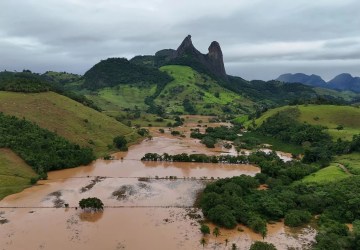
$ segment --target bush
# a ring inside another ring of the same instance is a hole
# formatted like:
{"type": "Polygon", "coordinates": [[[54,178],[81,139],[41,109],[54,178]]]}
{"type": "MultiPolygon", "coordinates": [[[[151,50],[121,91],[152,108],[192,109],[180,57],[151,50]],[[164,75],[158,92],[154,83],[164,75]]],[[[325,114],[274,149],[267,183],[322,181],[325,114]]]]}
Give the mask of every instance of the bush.
{"type": "Polygon", "coordinates": [[[114,138],[113,141],[116,147],[117,148],[122,151],[127,151],[128,149],[127,145],[127,141],[125,137],[123,136],[118,136],[114,138]]]}
{"type": "Polygon", "coordinates": [[[210,234],[210,229],[207,225],[203,224],[202,224],[200,228],[200,230],[203,235],[210,234]]]}
{"type": "Polygon", "coordinates": [[[309,222],[311,218],[311,213],[305,210],[291,210],[285,215],[285,219],[284,221],[285,225],[292,227],[297,227],[309,222]]]}
{"type": "Polygon", "coordinates": [[[104,206],[103,202],[99,199],[95,197],[91,198],[89,198],[83,199],[79,201],[79,205],[81,209],[87,209],[93,211],[103,210],[104,206]]]}
{"type": "Polygon", "coordinates": [[[205,136],[201,141],[201,143],[202,143],[208,148],[215,148],[215,144],[216,142],[214,138],[209,136],[205,136]]]}
{"type": "Polygon", "coordinates": [[[175,131],[175,130],[171,132],[171,135],[176,136],[180,135],[180,132],[179,131],[175,131]]]}
{"type": "Polygon", "coordinates": [[[251,245],[250,250],[276,250],[276,248],[273,244],[265,242],[256,241],[251,245]]]}

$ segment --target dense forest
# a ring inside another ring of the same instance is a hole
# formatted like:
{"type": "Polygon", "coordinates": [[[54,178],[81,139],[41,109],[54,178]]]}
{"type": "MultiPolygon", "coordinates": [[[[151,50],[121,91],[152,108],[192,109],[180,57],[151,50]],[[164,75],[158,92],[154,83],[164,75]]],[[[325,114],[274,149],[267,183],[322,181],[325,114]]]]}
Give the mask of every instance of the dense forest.
{"type": "MultiPolygon", "coordinates": [[[[50,77],[46,74],[42,75],[34,73],[28,70],[24,70],[23,72],[7,72],[9,71],[0,72],[0,91],[20,92],[29,93],[38,93],[43,92],[52,91],[70,98],[84,105],[99,111],[102,111],[99,107],[95,105],[93,101],[90,100],[83,95],[82,94],[67,90],[62,82],[65,80],[59,79],[59,82],[56,77],[50,77]]],[[[68,73],[63,73],[61,74],[65,75],[68,73]]]]}
{"type": "Polygon", "coordinates": [[[202,195],[200,203],[205,216],[216,224],[229,228],[234,228],[238,223],[242,223],[264,236],[267,234],[266,223],[284,218],[286,225],[293,227],[300,226],[308,222],[316,215],[320,215],[318,220],[319,232],[316,238],[317,242],[314,249],[359,249],[360,229],[360,213],[358,207],[359,201],[358,194],[360,190],[360,176],[354,176],[344,180],[329,184],[304,183],[297,180],[316,170],[316,167],[296,162],[284,163],[274,154],[267,154],[259,152],[249,157],[261,168],[261,173],[253,177],[243,175],[238,177],[224,179],[208,184],[202,195]],[[344,223],[352,223],[357,227],[351,233],[344,223]],[[257,189],[260,184],[267,184],[267,191],[257,189]]]}
{"type": "Polygon", "coordinates": [[[91,148],[83,148],[78,145],[72,143],[50,131],[41,128],[35,124],[28,121],[11,116],[4,115],[3,113],[0,113],[0,148],[10,148],[29,164],[39,175],[44,177],[48,171],[74,167],[81,165],[85,165],[91,162],[95,158],[91,148]]]}
{"type": "Polygon", "coordinates": [[[98,63],[85,73],[84,77],[85,81],[83,87],[93,90],[106,87],[111,87],[120,84],[165,84],[171,81],[171,77],[167,74],[162,72],[157,69],[134,64],[130,62],[124,58],[109,58],[98,63]]]}
{"type": "Polygon", "coordinates": [[[324,131],[325,127],[312,125],[298,122],[296,118],[300,114],[298,109],[294,107],[295,108],[290,108],[280,112],[268,118],[261,126],[255,130],[267,136],[271,136],[279,139],[285,142],[300,145],[304,147],[305,151],[303,159],[303,162],[308,163],[317,162],[324,166],[328,165],[332,159],[334,155],[348,154],[349,153],[359,151],[360,145],[360,135],[354,135],[352,141],[346,141],[339,139],[334,142],[328,133],[324,131]]]}
{"type": "Polygon", "coordinates": [[[20,72],[8,72],[0,72],[0,90],[2,91],[23,92],[28,93],[45,92],[51,90],[51,85],[43,80],[40,75],[34,74],[28,71],[20,72]]]}

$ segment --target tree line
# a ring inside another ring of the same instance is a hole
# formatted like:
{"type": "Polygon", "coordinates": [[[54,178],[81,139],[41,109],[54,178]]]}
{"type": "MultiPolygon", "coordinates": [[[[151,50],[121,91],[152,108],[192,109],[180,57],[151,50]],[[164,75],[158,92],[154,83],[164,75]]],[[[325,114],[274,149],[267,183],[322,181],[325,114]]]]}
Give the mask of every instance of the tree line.
{"type": "Polygon", "coordinates": [[[0,113],[0,147],[5,148],[9,148],[16,153],[39,174],[43,179],[48,171],[74,167],[81,165],[86,165],[95,159],[92,149],[81,147],[78,145],[70,142],[54,133],[39,127],[39,126],[24,119],[20,119],[0,113]]]}

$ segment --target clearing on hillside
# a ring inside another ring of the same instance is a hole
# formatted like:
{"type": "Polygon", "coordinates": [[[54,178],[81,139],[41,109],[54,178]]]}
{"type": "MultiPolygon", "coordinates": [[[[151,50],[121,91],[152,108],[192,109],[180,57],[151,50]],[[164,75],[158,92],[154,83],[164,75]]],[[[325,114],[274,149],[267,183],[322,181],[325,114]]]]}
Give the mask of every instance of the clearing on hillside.
{"type": "Polygon", "coordinates": [[[33,169],[29,166],[18,156],[12,151],[9,149],[0,148],[0,200],[6,196],[13,193],[19,192],[26,188],[30,186],[31,178],[36,178],[37,176],[33,169]]]}
{"type": "Polygon", "coordinates": [[[259,118],[255,121],[256,125],[260,125],[268,118],[280,111],[286,110],[288,108],[292,108],[296,107],[299,109],[300,113],[298,120],[302,122],[306,122],[313,125],[319,125],[327,127],[328,132],[335,140],[339,138],[349,140],[351,140],[353,135],[360,133],[360,108],[349,106],[323,105],[301,105],[297,106],[285,106],[273,109],[266,112],[259,118]]]}
{"type": "Polygon", "coordinates": [[[166,111],[172,113],[191,113],[189,106],[192,106],[194,112],[193,113],[205,115],[216,115],[229,112],[232,113],[249,113],[253,108],[254,103],[246,98],[222,87],[215,81],[205,74],[201,74],[190,67],[186,66],[172,65],[168,65],[160,68],[160,70],[166,72],[175,79],[167,84],[155,100],[155,103],[161,106],[165,107],[166,111]],[[187,108],[184,102],[186,98],[190,102],[187,108]]]}
{"type": "Polygon", "coordinates": [[[0,91],[0,112],[20,118],[24,118],[37,124],[41,127],[57,133],[69,140],[82,146],[87,146],[93,148],[96,155],[101,156],[112,151],[111,145],[114,137],[120,135],[126,136],[129,142],[135,140],[138,136],[132,129],[106,115],[85,106],[64,96],[52,92],[36,93],[28,93],[30,94],[0,91]]]}

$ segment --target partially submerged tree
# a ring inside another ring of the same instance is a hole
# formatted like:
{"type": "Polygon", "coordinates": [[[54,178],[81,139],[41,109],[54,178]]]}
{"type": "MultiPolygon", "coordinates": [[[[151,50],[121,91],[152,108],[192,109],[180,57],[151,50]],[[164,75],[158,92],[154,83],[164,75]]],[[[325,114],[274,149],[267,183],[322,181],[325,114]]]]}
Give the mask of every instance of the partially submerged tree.
{"type": "Polygon", "coordinates": [[[200,228],[201,233],[205,236],[206,234],[210,234],[210,229],[207,225],[203,224],[202,224],[200,228]]]}
{"type": "Polygon", "coordinates": [[[99,211],[103,210],[104,206],[103,202],[99,199],[95,197],[91,197],[93,198],[86,198],[79,201],[79,204],[80,208],[92,211],[99,211]]]}
{"type": "Polygon", "coordinates": [[[256,241],[251,245],[250,250],[276,250],[276,248],[273,244],[265,242],[256,241]]]}

